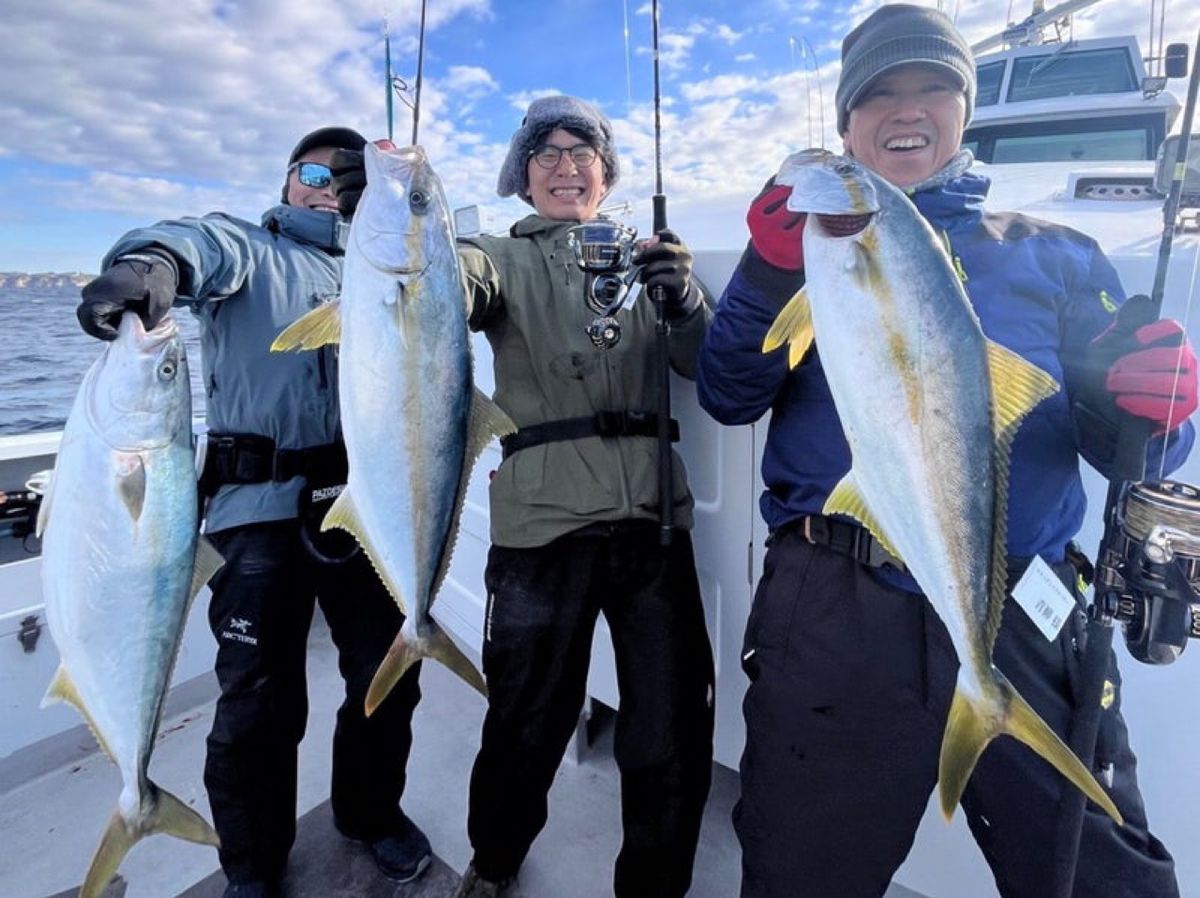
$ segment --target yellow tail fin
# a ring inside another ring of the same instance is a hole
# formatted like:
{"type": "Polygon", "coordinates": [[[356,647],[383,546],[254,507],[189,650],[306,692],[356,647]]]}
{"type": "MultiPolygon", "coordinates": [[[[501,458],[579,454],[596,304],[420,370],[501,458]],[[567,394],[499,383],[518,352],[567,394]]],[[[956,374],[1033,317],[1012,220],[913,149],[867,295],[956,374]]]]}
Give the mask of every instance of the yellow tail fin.
{"type": "Polygon", "coordinates": [[[411,666],[423,657],[431,657],[443,664],[483,696],[487,695],[486,685],[482,676],[471,661],[431,618],[426,625],[430,632],[418,639],[406,631],[408,624],[399,632],[380,665],[369,687],[365,701],[365,713],[369,717],[383,701],[398,681],[411,666]]]}
{"type": "Polygon", "coordinates": [[[124,857],[133,845],[143,837],[156,833],[166,833],[192,842],[219,847],[219,839],[212,827],[195,811],[175,796],[148,783],[152,801],[152,808],[142,821],[133,821],[132,827],[117,811],[113,814],[103,834],[79,892],[79,898],[98,898],[108,885],[124,857]]]}
{"type": "Polygon", "coordinates": [[[955,691],[943,739],[939,765],[940,808],[947,819],[951,818],[975,765],[987,744],[1000,733],[1008,733],[1031,748],[1106,812],[1119,825],[1123,825],[1123,818],[1111,799],[1080,760],[1015,690],[1003,675],[993,668],[1002,696],[1003,717],[997,718],[970,701],[959,689],[955,691]]]}

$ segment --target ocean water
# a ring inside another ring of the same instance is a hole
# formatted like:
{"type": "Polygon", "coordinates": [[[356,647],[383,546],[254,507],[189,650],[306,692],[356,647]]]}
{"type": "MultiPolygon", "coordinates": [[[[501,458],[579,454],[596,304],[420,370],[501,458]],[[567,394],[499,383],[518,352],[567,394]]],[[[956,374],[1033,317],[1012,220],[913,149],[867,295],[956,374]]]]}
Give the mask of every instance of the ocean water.
{"type": "MultiPolygon", "coordinates": [[[[102,350],[102,344],[81,331],[75,315],[75,308],[79,301],[79,288],[21,289],[0,288],[0,436],[62,429],[83,376],[102,350]]],[[[193,413],[199,417],[204,411],[197,322],[186,309],[177,309],[175,315],[185,339],[192,383],[193,413]]]]}

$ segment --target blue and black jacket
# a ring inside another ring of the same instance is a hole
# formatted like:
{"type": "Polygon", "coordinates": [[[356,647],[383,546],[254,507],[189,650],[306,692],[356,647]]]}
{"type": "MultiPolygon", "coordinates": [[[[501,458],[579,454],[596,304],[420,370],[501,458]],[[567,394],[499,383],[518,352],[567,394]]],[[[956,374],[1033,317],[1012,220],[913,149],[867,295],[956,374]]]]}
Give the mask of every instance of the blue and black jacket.
{"type": "MultiPolygon", "coordinates": [[[[1008,510],[1008,555],[1022,559],[1039,555],[1052,564],[1063,560],[1067,544],[1082,525],[1086,502],[1078,465],[1081,453],[1105,474],[1104,465],[1077,444],[1071,413],[1072,361],[1080,358],[1088,344],[1110,325],[1125,296],[1116,272],[1094,240],[1072,229],[1014,213],[990,213],[982,208],[991,181],[969,171],[939,185],[910,195],[918,210],[948,242],[953,261],[987,337],[1019,353],[1068,387],[1038,405],[1025,420],[1013,445],[1008,510]]],[[[761,466],[765,486],[760,509],[771,531],[807,514],[819,514],[831,490],[850,468],[850,454],[817,351],[789,373],[785,352],[761,353],[762,339],[783,305],[803,283],[803,273],[783,272],[768,265],[748,246],[721,299],[698,358],[697,385],[700,404],[719,422],[732,425],[756,422],[768,409],[772,413],[761,466]]],[[[1194,431],[1189,421],[1168,435],[1166,469],[1178,468],[1192,447],[1194,431]]],[[[1158,460],[1164,449],[1159,437],[1148,448],[1148,457],[1158,460]]]]}

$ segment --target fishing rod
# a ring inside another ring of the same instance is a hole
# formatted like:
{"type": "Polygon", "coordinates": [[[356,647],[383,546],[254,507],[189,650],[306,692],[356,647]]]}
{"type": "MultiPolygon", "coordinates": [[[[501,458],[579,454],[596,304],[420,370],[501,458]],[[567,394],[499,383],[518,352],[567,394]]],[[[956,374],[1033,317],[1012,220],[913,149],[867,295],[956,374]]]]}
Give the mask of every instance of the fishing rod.
{"type": "Polygon", "coordinates": [[[417,145],[420,114],[420,101],[423,76],[423,63],[426,29],[426,0],[422,0],[419,34],[417,71],[414,100],[410,101],[406,95],[409,86],[399,77],[394,75],[392,67],[390,41],[390,28],[386,13],[384,18],[386,115],[388,140],[393,141],[394,134],[393,94],[398,95],[413,112],[412,133],[412,145],[417,145]]]}
{"type": "Polygon", "coordinates": [[[423,62],[426,32],[426,10],[427,4],[426,0],[422,0],[421,7],[421,14],[418,49],[418,59],[415,94],[415,101],[413,105],[412,145],[416,147],[418,140],[418,132],[420,116],[420,104],[422,84],[423,62]]]}
{"type": "MultiPolygon", "coordinates": [[[[660,535],[660,546],[667,547],[672,543],[673,517],[673,478],[671,440],[671,409],[669,343],[670,326],[666,316],[663,287],[657,286],[650,291],[656,314],[656,352],[659,377],[657,428],[660,535]]],[[[653,78],[655,181],[655,193],[652,198],[652,229],[656,235],[667,228],[666,198],[663,192],[662,167],[660,67],[659,38],[659,0],[652,0],[652,44],[653,78]]]]}
{"type": "MultiPolygon", "coordinates": [[[[1153,425],[1147,420],[1124,415],[1119,419],[1116,451],[1104,509],[1103,534],[1097,555],[1094,601],[1090,607],[1080,674],[1080,697],[1069,735],[1069,747],[1090,768],[1097,740],[1115,620],[1123,620],[1126,641],[1134,658],[1145,663],[1163,664],[1173,662],[1190,638],[1200,638],[1200,603],[1190,583],[1200,575],[1195,554],[1200,538],[1194,531],[1200,522],[1200,490],[1185,484],[1169,483],[1144,484],[1145,456],[1153,425]]],[[[1200,78],[1200,38],[1198,34],[1193,56],[1187,96],[1170,187],[1163,209],[1164,223],[1153,284],[1146,312],[1149,322],[1161,314],[1168,265],[1179,212],[1200,78]]],[[[1082,793],[1068,789],[1062,794],[1056,845],[1054,895],[1069,898],[1073,893],[1086,800],[1082,793]]]]}

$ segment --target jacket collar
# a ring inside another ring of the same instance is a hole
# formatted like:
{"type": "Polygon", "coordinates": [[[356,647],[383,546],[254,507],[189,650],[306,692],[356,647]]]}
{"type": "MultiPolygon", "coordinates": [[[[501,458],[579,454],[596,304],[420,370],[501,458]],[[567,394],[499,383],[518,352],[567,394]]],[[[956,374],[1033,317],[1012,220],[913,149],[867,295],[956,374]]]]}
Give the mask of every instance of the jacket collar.
{"type": "Polygon", "coordinates": [[[270,209],[262,216],[262,227],[287,237],[297,242],[314,246],[335,255],[344,254],[350,225],[340,215],[330,212],[280,204],[270,209]]]}
{"type": "Polygon", "coordinates": [[[952,231],[973,227],[982,218],[984,202],[991,185],[989,177],[964,169],[957,172],[948,172],[949,177],[942,179],[936,175],[913,191],[910,197],[922,215],[935,227],[947,231],[952,231]]]}
{"type": "Polygon", "coordinates": [[[510,235],[514,237],[525,237],[540,234],[547,234],[557,229],[573,226],[580,223],[574,220],[561,220],[549,219],[536,214],[531,214],[513,224],[510,229],[510,235]]]}

